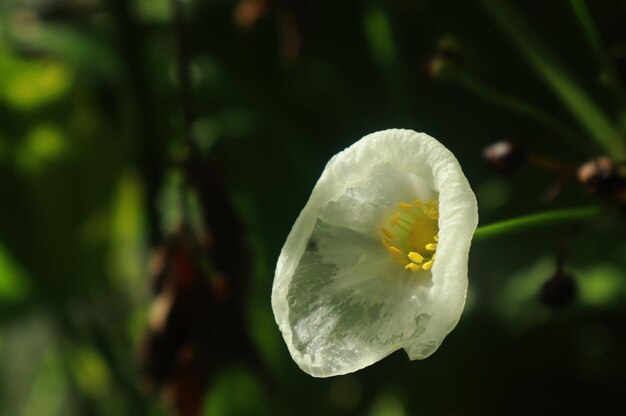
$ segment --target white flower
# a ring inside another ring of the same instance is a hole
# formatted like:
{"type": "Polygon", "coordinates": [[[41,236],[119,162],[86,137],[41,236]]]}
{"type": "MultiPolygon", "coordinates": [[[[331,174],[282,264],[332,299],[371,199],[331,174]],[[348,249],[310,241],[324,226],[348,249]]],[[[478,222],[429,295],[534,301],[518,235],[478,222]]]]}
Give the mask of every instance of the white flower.
{"type": "Polygon", "coordinates": [[[434,352],[457,323],[464,306],[467,289],[467,268],[470,243],[478,221],[476,199],[454,155],[435,139],[423,133],[393,129],[370,134],[332,158],[327,165],[289,235],[278,260],[272,294],[272,305],[275,317],[292,357],[302,370],[316,377],[326,377],[352,372],[372,364],[400,348],[405,349],[411,360],[425,358],[434,352]]]}

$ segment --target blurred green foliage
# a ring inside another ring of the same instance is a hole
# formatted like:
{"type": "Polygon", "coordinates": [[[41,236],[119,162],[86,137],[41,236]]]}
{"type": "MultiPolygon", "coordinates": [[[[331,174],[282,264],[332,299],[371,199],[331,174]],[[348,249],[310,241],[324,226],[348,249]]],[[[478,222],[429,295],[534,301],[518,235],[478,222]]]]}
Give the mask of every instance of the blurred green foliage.
{"type": "MultiPolygon", "coordinates": [[[[578,282],[579,296],[572,306],[555,311],[539,302],[540,287],[554,273],[556,249],[567,231],[561,226],[548,227],[474,244],[471,255],[469,303],[460,323],[433,358],[409,363],[402,351],[356,374],[330,379],[313,379],[296,369],[274,323],[269,300],[275,261],[285,238],[328,158],[368,132],[393,127],[412,128],[435,136],[455,153],[478,196],[482,224],[548,208],[584,205],[593,200],[571,181],[550,204],[542,196],[557,179],[529,166],[508,177],[496,177],[481,160],[482,146],[506,137],[530,150],[574,165],[608,150],[620,155],[626,141],[626,108],[614,83],[625,67],[612,66],[611,49],[624,46],[626,10],[621,2],[590,3],[588,11],[577,2],[536,2],[370,1],[320,2],[265,0],[182,1],[189,50],[194,117],[191,132],[204,158],[216,161],[244,231],[240,237],[251,256],[250,281],[242,313],[264,371],[237,360],[212,374],[202,410],[205,415],[400,415],[616,413],[626,411],[622,392],[626,383],[626,246],[623,216],[611,213],[586,223],[573,240],[564,265],[578,282]],[[455,51],[437,55],[441,39],[454,39],[455,51]]],[[[183,205],[188,205],[193,224],[202,224],[200,199],[194,189],[186,189],[179,162],[185,158],[184,123],[176,74],[177,49],[169,1],[143,0],[5,0],[0,5],[0,415],[165,415],[173,412],[158,395],[148,393],[138,371],[141,340],[148,326],[151,298],[147,267],[152,249],[163,242],[181,220],[183,205]]]]}

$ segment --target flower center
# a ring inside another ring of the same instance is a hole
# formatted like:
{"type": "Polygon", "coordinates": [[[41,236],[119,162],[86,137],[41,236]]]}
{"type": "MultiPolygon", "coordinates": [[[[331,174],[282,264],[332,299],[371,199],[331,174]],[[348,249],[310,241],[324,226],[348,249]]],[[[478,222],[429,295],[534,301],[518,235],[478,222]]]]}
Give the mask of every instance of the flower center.
{"type": "Polygon", "coordinates": [[[388,227],[380,228],[383,234],[382,245],[392,254],[394,261],[402,265],[408,270],[415,272],[422,270],[430,270],[434,262],[438,238],[438,219],[439,215],[438,206],[438,201],[434,200],[423,202],[418,199],[410,203],[402,202],[398,204],[399,210],[390,217],[388,227]]]}

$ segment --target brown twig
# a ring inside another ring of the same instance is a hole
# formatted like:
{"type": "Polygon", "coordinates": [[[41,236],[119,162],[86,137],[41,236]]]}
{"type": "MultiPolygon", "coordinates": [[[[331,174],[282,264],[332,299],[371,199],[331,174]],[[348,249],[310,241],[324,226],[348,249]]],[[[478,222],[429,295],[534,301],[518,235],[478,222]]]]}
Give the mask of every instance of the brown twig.
{"type": "MultiPolygon", "coordinates": [[[[269,378],[248,333],[245,317],[245,299],[250,273],[250,259],[244,240],[245,230],[230,200],[226,180],[216,159],[203,157],[192,135],[192,124],[194,120],[193,97],[191,85],[190,62],[183,8],[179,0],[171,0],[176,51],[177,75],[183,123],[185,157],[180,165],[185,175],[184,194],[186,189],[192,189],[197,192],[205,230],[191,230],[188,222],[184,220],[181,230],[177,232],[179,244],[184,243],[179,250],[188,270],[192,270],[190,285],[180,285],[181,269],[171,264],[172,258],[167,260],[168,270],[162,293],[157,297],[173,296],[173,303],[167,317],[179,316],[176,321],[167,320],[171,325],[163,331],[155,332],[148,340],[158,341],[157,337],[174,340],[163,345],[174,345],[174,349],[168,353],[173,366],[162,381],[169,399],[181,416],[196,416],[200,410],[205,389],[215,373],[236,358],[244,360],[268,382],[269,378]],[[211,266],[202,267],[206,262],[211,266]]],[[[188,216],[187,207],[183,204],[183,213],[188,216]]]]}

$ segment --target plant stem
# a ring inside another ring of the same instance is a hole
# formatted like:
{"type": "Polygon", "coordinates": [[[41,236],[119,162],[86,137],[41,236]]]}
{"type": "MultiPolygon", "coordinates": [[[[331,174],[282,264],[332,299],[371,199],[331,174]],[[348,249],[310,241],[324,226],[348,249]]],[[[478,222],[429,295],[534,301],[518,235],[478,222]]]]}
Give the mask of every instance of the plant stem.
{"type": "Polygon", "coordinates": [[[520,52],[539,76],[553,91],[563,104],[581,124],[595,141],[608,153],[618,158],[626,157],[626,146],[613,124],[596,104],[582,89],[559,62],[553,52],[547,47],[545,43],[526,21],[522,15],[509,1],[495,0],[482,0],[481,4],[490,14],[494,20],[511,39],[520,52]]]}
{"type": "Polygon", "coordinates": [[[523,100],[505,93],[497,90],[483,83],[475,77],[466,71],[460,68],[456,68],[451,79],[457,82],[466,89],[483,99],[496,105],[501,106],[544,125],[553,131],[556,135],[556,137],[564,141],[569,145],[574,145],[577,149],[585,154],[589,153],[589,146],[581,136],[568,126],[564,124],[558,119],[539,108],[523,100]]]}
{"type": "Polygon", "coordinates": [[[584,0],[570,0],[570,4],[575,15],[588,41],[595,56],[603,71],[606,78],[606,86],[616,97],[618,101],[623,104],[625,103],[624,91],[623,86],[619,79],[619,77],[607,54],[599,31],[592,18],[586,3],[584,0]]]}
{"type": "Polygon", "coordinates": [[[474,241],[478,241],[500,236],[541,226],[548,225],[559,224],[583,220],[597,215],[600,211],[600,207],[588,207],[561,209],[542,212],[503,221],[479,227],[477,229],[474,235],[474,241]]]}

